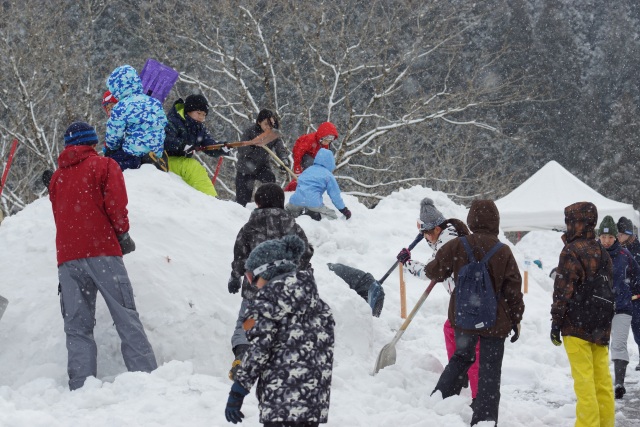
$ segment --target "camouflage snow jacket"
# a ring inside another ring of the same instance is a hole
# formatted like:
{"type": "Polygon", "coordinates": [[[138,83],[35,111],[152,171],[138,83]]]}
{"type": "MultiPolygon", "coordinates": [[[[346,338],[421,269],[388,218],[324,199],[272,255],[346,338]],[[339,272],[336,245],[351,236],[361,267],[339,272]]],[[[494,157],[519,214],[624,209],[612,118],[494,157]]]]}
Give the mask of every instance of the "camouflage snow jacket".
{"type": "MultiPolygon", "coordinates": [[[[313,249],[309,244],[306,235],[302,229],[295,221],[294,217],[287,210],[276,208],[265,208],[263,209],[255,209],[252,213],[247,223],[242,227],[237,236],[234,247],[234,258],[232,262],[232,276],[237,278],[243,276],[245,272],[245,262],[252,250],[261,243],[268,240],[281,238],[287,235],[296,235],[302,239],[308,247],[300,259],[299,269],[308,269],[310,266],[310,260],[313,254],[313,249]]],[[[242,291],[242,297],[250,300],[253,296],[245,280],[243,280],[242,291]]]]}
{"type": "Polygon", "coordinates": [[[329,306],[320,298],[313,275],[310,271],[298,271],[277,276],[267,283],[256,295],[254,300],[250,303],[245,316],[245,328],[250,347],[243,357],[242,364],[236,375],[236,380],[248,390],[258,380],[256,393],[260,406],[260,422],[311,422],[326,423],[328,418],[333,362],[334,332],[335,323],[329,306]]]}

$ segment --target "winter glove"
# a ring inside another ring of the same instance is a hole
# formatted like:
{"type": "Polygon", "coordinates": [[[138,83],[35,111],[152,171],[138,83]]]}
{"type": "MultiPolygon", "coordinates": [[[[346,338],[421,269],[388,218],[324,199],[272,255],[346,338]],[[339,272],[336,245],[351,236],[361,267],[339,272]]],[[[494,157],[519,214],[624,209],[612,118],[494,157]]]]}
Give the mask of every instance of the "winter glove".
{"type": "Polygon", "coordinates": [[[411,260],[411,253],[407,248],[403,248],[396,257],[398,261],[404,265],[406,264],[406,262],[411,260]]]}
{"type": "Polygon", "coordinates": [[[351,218],[351,211],[346,207],[342,208],[344,209],[339,210],[346,218],[347,220],[351,218]]]}
{"type": "Polygon", "coordinates": [[[42,178],[42,182],[47,189],[48,189],[50,184],[53,173],[53,171],[51,170],[45,170],[42,175],[41,180],[42,178]]]}
{"type": "Polygon", "coordinates": [[[240,289],[241,287],[242,277],[234,277],[233,275],[229,278],[228,283],[228,289],[229,293],[233,294],[237,293],[240,289]]]}
{"type": "Polygon", "coordinates": [[[135,243],[130,236],[128,232],[123,233],[117,236],[123,255],[125,255],[131,252],[135,251],[136,245],[135,247],[135,243]]]}
{"type": "Polygon", "coordinates": [[[225,416],[228,422],[235,424],[239,422],[241,423],[244,415],[240,410],[242,406],[244,397],[249,393],[239,382],[235,381],[231,388],[231,389],[225,410],[225,416]]]}
{"type": "Polygon", "coordinates": [[[512,326],[513,335],[510,340],[511,344],[512,343],[516,342],[519,338],[520,332],[520,327],[521,329],[520,323],[517,324],[512,326]]]}
{"type": "Polygon", "coordinates": [[[291,166],[289,159],[285,158],[283,159],[281,159],[281,160],[284,165],[280,165],[279,168],[281,172],[286,173],[286,168],[290,168],[291,166]]]}
{"type": "Polygon", "coordinates": [[[560,346],[562,344],[560,327],[554,324],[552,324],[550,335],[551,342],[556,346],[560,346]]]}

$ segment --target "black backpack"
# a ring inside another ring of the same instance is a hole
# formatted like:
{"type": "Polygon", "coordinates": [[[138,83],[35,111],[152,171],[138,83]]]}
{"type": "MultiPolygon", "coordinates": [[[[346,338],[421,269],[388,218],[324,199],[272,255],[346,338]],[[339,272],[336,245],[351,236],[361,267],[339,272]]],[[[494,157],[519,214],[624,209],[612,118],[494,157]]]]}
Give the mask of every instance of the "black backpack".
{"type": "Polygon", "coordinates": [[[456,285],[455,327],[470,330],[477,330],[488,329],[495,325],[497,314],[497,300],[492,281],[488,269],[488,261],[504,244],[500,242],[496,243],[480,261],[476,260],[471,247],[465,237],[460,238],[467,253],[469,262],[459,270],[456,285]]]}
{"type": "Polygon", "coordinates": [[[572,325],[581,329],[588,333],[592,333],[598,330],[605,330],[610,328],[614,314],[615,306],[615,298],[612,281],[608,275],[606,269],[606,262],[603,258],[605,249],[601,247],[600,265],[595,275],[585,280],[585,282],[576,286],[572,297],[568,304],[567,316],[572,325]]]}

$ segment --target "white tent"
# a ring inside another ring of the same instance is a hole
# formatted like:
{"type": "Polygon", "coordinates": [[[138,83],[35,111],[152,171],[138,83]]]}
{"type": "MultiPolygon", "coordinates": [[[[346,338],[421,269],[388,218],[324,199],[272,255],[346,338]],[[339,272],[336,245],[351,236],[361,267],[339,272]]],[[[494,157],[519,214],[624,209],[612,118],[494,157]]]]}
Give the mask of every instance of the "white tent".
{"type": "Polygon", "coordinates": [[[598,210],[598,222],[607,215],[611,215],[616,221],[622,216],[629,218],[637,227],[640,223],[640,215],[632,205],[619,202],[606,198],[581,181],[555,161],[550,161],[518,187],[506,196],[496,201],[500,214],[500,226],[505,231],[565,230],[564,215],[564,208],[572,203],[586,201],[594,203],[598,210]]]}

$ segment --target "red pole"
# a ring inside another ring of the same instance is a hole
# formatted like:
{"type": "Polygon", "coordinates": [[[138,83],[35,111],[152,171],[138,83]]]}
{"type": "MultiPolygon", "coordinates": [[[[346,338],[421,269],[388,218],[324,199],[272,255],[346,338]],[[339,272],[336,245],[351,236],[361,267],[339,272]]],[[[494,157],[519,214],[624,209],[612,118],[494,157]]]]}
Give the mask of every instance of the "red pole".
{"type": "Polygon", "coordinates": [[[12,145],[6,166],[5,167],[1,180],[0,187],[0,198],[3,191],[8,174],[12,161],[14,155],[17,148],[18,140],[14,139],[12,143],[12,145]]]}
{"type": "Polygon", "coordinates": [[[216,169],[214,175],[212,179],[212,184],[216,185],[215,184],[216,180],[219,173],[220,168],[224,157],[221,156],[218,161],[216,169]]]}

